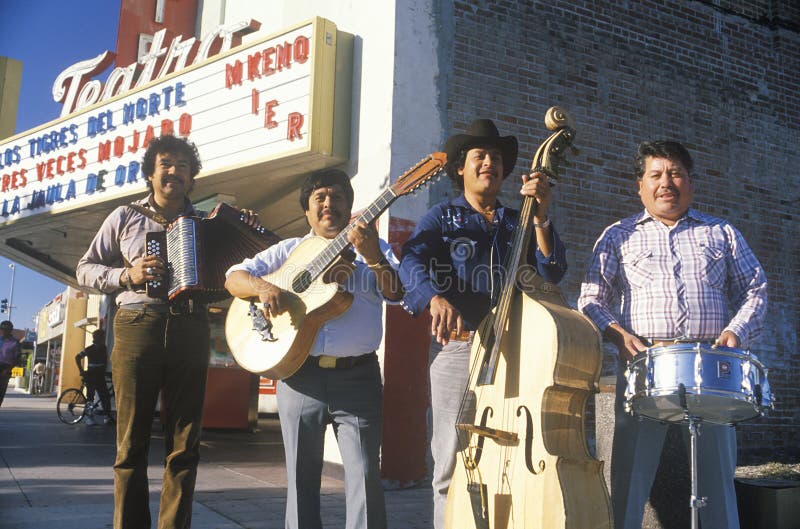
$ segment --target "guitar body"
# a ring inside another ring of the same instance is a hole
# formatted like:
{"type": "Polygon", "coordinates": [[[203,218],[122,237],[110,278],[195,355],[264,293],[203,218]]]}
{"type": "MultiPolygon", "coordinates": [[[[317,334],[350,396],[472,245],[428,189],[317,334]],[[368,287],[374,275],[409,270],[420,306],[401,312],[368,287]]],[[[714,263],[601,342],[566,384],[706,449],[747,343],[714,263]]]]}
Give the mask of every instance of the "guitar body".
{"type": "Polygon", "coordinates": [[[347,273],[352,272],[339,264],[351,265],[340,257],[350,245],[348,234],[359,223],[369,225],[399,197],[412,193],[442,171],[447,161],[446,153],[435,152],[428,155],[405,173],[333,239],[314,237],[302,241],[290,254],[287,261],[276,271],[261,278],[289,293],[286,312],[267,320],[262,313],[262,307],[238,298],[234,299],[229,309],[225,328],[228,345],[237,363],[249,371],[276,379],[283,379],[292,375],[305,361],[320,329],[326,322],[336,318],[348,310],[353,301],[352,294],[341,290],[338,283],[325,283],[327,274],[340,279],[342,270],[347,273]]]}
{"type": "MultiPolygon", "coordinates": [[[[472,458],[478,462],[471,475],[465,468],[456,468],[450,485],[445,516],[445,527],[463,529],[612,529],[609,499],[602,472],[603,463],[593,458],[588,449],[584,423],[587,400],[596,390],[601,364],[601,337],[595,326],[583,315],[562,302],[555,286],[544,283],[549,294],[520,292],[515,297],[498,358],[495,384],[474,386],[477,405],[473,424],[518,435],[516,440],[471,437],[472,458]],[[485,487],[483,497],[489,515],[485,520],[476,515],[473,505],[481,501],[480,494],[469,493],[470,485],[478,482],[485,487]]],[[[472,351],[471,365],[481,361],[475,355],[484,355],[485,349],[480,346],[483,335],[493,332],[482,325],[476,333],[472,351]]]]}
{"type": "Polygon", "coordinates": [[[227,314],[225,333],[229,347],[237,363],[246,370],[275,379],[283,379],[292,375],[305,361],[320,329],[326,322],[339,316],[348,310],[353,301],[352,294],[341,290],[338,284],[324,282],[321,275],[304,292],[296,293],[291,284],[298,273],[329,245],[329,240],[321,237],[312,237],[300,243],[290,254],[286,262],[275,272],[266,275],[261,278],[292,294],[287,311],[271,319],[274,341],[266,341],[253,327],[252,319],[249,314],[250,302],[235,297],[227,314]]]}

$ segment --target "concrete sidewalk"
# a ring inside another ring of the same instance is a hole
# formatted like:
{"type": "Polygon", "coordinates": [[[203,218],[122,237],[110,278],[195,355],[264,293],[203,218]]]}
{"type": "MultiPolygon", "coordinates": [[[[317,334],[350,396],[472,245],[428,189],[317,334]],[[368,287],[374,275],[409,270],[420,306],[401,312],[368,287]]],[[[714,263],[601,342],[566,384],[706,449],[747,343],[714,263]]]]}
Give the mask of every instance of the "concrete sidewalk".
{"type": "MultiPolygon", "coordinates": [[[[0,529],[103,529],[112,527],[113,493],[114,429],[108,426],[64,425],[57,419],[54,396],[31,396],[10,388],[0,409],[0,529]]],[[[193,529],[283,529],[286,489],[286,477],[279,424],[276,418],[261,418],[256,433],[219,430],[204,430],[193,514],[193,529]]],[[[418,488],[386,491],[388,527],[399,529],[421,529],[431,527],[432,508],[430,486],[418,488]]],[[[344,528],[344,489],[341,480],[323,476],[322,489],[322,514],[324,526],[329,529],[344,528]]],[[[163,437],[156,429],[151,447],[149,474],[153,520],[157,514],[164,454],[163,437]]]]}

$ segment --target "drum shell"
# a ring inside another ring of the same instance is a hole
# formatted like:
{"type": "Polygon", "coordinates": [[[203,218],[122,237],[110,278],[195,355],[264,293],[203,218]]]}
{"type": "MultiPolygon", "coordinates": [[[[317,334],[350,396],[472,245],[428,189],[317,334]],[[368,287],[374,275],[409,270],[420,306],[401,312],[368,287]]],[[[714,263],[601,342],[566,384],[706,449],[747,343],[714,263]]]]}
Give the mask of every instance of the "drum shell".
{"type": "Polygon", "coordinates": [[[635,414],[662,421],[677,422],[684,420],[686,412],[705,421],[722,424],[733,424],[753,418],[764,413],[773,403],[767,379],[767,372],[754,354],[740,349],[697,343],[680,343],[651,348],[637,355],[629,364],[627,372],[626,407],[635,414]],[[681,385],[685,391],[685,410],[683,404],[681,385]]]}

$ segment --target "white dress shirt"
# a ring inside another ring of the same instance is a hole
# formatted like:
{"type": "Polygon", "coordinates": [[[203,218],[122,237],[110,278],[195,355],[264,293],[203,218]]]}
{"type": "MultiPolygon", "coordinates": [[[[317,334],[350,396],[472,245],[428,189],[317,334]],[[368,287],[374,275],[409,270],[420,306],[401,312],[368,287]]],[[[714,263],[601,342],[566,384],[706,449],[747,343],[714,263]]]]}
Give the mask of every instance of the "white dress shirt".
{"type": "MultiPolygon", "coordinates": [[[[327,355],[334,356],[355,356],[375,351],[380,345],[383,335],[382,323],[383,319],[382,303],[398,304],[385,299],[379,290],[374,273],[368,267],[363,257],[356,252],[355,269],[343,287],[353,295],[353,303],[345,313],[323,325],[319,332],[310,352],[311,356],[327,355]]],[[[243,270],[256,277],[261,277],[277,270],[285,263],[293,249],[304,240],[315,235],[310,233],[301,238],[293,238],[284,240],[259,253],[255,257],[246,259],[241,263],[233,266],[226,272],[226,276],[237,270],[243,270]]],[[[399,263],[389,244],[379,238],[381,252],[392,267],[397,270],[399,263]]]]}

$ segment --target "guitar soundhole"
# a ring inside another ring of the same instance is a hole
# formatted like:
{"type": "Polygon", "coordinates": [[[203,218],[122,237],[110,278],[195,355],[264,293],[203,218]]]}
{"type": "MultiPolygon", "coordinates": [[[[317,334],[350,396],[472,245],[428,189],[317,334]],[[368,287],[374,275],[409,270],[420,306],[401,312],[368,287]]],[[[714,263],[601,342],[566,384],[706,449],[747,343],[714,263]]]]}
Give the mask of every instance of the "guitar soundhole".
{"type": "Polygon", "coordinates": [[[292,286],[294,293],[300,293],[304,292],[308,289],[312,282],[312,278],[310,273],[306,270],[299,274],[293,279],[292,286]]]}

